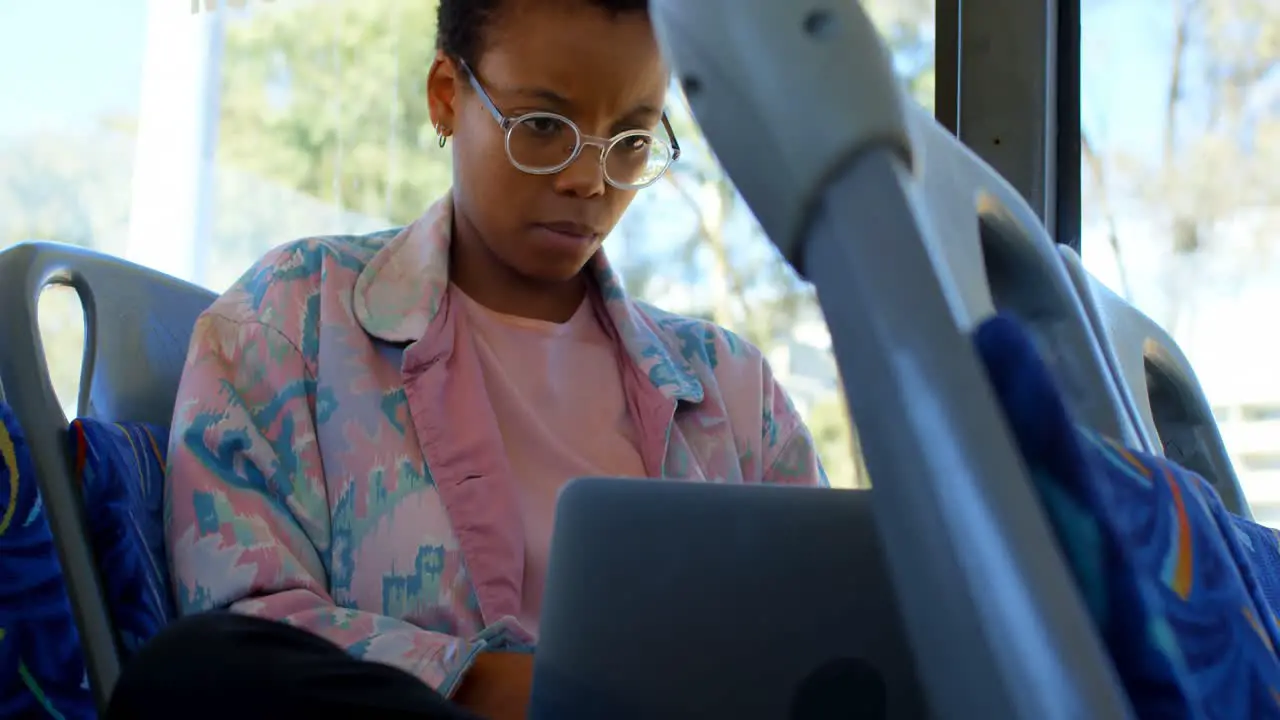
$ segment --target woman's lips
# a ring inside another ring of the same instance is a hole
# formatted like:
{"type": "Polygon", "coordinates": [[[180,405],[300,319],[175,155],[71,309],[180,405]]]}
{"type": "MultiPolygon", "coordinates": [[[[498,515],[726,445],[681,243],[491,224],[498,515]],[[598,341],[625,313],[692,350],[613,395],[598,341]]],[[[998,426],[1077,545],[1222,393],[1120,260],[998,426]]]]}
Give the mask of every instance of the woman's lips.
{"type": "Polygon", "coordinates": [[[584,240],[593,240],[599,235],[591,226],[570,222],[552,222],[550,223],[539,223],[538,226],[552,232],[584,240]]]}
{"type": "Polygon", "coordinates": [[[538,241],[552,249],[567,252],[581,252],[583,248],[592,244],[598,239],[598,234],[587,227],[573,224],[550,223],[533,225],[534,234],[538,241]]]}

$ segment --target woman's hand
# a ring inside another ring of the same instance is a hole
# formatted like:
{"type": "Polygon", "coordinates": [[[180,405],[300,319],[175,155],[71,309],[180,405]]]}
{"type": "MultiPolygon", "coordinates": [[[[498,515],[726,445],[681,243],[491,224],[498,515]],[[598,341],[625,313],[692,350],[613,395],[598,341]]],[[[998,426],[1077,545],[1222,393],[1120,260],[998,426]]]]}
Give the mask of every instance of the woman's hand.
{"type": "Polygon", "coordinates": [[[526,720],[532,682],[534,655],[529,652],[485,652],[478,656],[453,698],[456,703],[490,720],[526,720]]]}

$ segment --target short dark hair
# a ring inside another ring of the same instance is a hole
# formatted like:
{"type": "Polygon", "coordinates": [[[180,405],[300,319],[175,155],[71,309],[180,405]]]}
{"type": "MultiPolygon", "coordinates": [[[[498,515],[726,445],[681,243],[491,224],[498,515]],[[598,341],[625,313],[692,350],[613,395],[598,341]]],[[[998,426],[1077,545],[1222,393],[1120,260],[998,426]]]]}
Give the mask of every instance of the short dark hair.
{"type": "MultiPolygon", "coordinates": [[[[462,60],[474,67],[479,61],[479,55],[484,45],[484,32],[504,2],[511,0],[439,0],[437,15],[437,47],[448,55],[462,60]]],[[[585,4],[602,9],[613,14],[648,11],[648,0],[580,0],[585,4]]]]}

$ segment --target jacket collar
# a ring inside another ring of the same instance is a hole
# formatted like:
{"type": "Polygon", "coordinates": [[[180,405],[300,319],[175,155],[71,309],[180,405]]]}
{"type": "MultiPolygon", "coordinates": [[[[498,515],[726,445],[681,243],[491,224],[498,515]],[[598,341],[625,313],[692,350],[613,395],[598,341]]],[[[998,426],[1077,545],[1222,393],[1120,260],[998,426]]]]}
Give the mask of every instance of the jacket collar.
{"type": "MultiPolygon", "coordinates": [[[[435,204],[420,218],[400,231],[376,253],[360,274],[355,285],[354,308],[356,319],[367,333],[386,342],[402,344],[415,342],[424,336],[440,308],[449,284],[449,250],[452,234],[452,200],[447,196],[435,204]]],[[[622,349],[662,395],[675,400],[697,403],[704,399],[704,387],[689,363],[675,350],[680,344],[625,293],[622,282],[601,249],[588,264],[587,269],[596,280],[607,316],[612,323],[622,349]]]]}

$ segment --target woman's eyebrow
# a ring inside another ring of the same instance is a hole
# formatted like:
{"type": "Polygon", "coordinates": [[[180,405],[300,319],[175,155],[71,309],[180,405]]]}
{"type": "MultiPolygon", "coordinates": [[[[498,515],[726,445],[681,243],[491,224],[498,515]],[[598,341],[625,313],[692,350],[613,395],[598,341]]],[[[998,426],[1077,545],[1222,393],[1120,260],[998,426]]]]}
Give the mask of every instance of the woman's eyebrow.
{"type": "Polygon", "coordinates": [[[647,103],[641,103],[624,115],[624,119],[631,119],[646,120],[659,118],[663,112],[660,107],[647,103]]]}
{"type": "Polygon", "coordinates": [[[517,87],[503,88],[507,93],[522,95],[526,97],[538,99],[561,107],[569,107],[572,103],[567,98],[556,92],[546,88],[531,86],[515,86],[517,87]]]}
{"type": "MultiPolygon", "coordinates": [[[[513,86],[500,89],[507,93],[521,95],[526,97],[543,101],[562,109],[572,108],[574,103],[562,94],[544,87],[534,86],[513,86]]],[[[623,115],[623,119],[647,119],[660,116],[662,112],[661,108],[652,104],[645,102],[634,107],[623,115]]]]}

